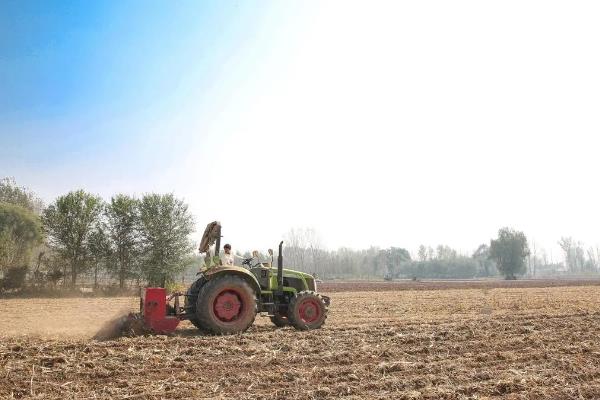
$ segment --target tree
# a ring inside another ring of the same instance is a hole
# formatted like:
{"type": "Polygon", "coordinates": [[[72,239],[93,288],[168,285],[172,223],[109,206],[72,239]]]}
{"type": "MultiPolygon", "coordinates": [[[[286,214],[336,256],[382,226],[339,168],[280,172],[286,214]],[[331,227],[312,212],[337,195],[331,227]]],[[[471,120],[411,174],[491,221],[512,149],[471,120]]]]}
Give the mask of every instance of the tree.
{"type": "Polygon", "coordinates": [[[43,206],[42,201],[32,192],[26,188],[17,186],[16,181],[12,178],[4,177],[6,178],[0,179],[0,202],[3,202],[15,205],[20,206],[34,213],[39,215],[43,206]]]}
{"type": "Polygon", "coordinates": [[[79,273],[85,269],[89,250],[89,239],[97,223],[103,207],[102,200],[98,197],[80,190],[60,197],[44,210],[42,219],[44,228],[48,235],[49,244],[70,267],[71,284],[74,288],[79,273]]]}
{"type": "Polygon", "coordinates": [[[491,240],[490,249],[490,258],[496,261],[497,269],[508,279],[516,279],[516,275],[521,275],[526,271],[525,258],[530,254],[529,250],[526,235],[522,232],[507,228],[503,228],[499,230],[497,239],[491,240]]]}
{"type": "Polygon", "coordinates": [[[593,247],[589,247],[587,250],[587,255],[588,259],[586,263],[587,267],[588,270],[594,272],[598,272],[598,259],[593,247]]]}
{"type": "Polygon", "coordinates": [[[435,250],[430,246],[428,246],[427,249],[427,260],[433,260],[435,257],[435,250]]]}
{"type": "Polygon", "coordinates": [[[193,218],[188,210],[188,206],[182,201],[169,194],[162,195],[156,194],[146,194],[139,203],[140,219],[140,233],[142,249],[144,259],[142,270],[149,284],[155,286],[163,286],[169,281],[173,281],[176,275],[185,268],[185,259],[193,247],[188,237],[193,231],[193,218]]]}
{"type": "Polygon", "coordinates": [[[494,274],[492,272],[494,267],[493,262],[489,257],[490,253],[490,247],[486,244],[481,244],[475,251],[471,257],[476,260],[478,264],[479,268],[479,276],[489,276],[494,274]]]}
{"type": "Polygon", "coordinates": [[[411,257],[409,252],[406,249],[397,247],[391,247],[388,249],[383,249],[379,250],[375,259],[378,270],[383,270],[383,276],[392,278],[398,276],[402,264],[411,261],[411,257]]]}
{"type": "Polygon", "coordinates": [[[111,261],[113,253],[110,240],[103,226],[99,224],[89,235],[88,244],[88,259],[93,263],[94,283],[94,288],[98,288],[98,275],[101,269],[108,269],[111,264],[111,261]]]}
{"type": "Polygon", "coordinates": [[[584,271],[586,265],[586,261],[585,250],[582,243],[581,242],[577,242],[575,246],[574,253],[574,255],[575,267],[578,272],[580,272],[584,271]]]}
{"type": "Polygon", "coordinates": [[[286,264],[294,267],[301,271],[307,271],[318,275],[323,276],[325,272],[322,265],[325,258],[325,253],[319,233],[314,228],[293,228],[285,234],[286,250],[286,264]]]}
{"type": "Polygon", "coordinates": [[[438,259],[436,258],[424,261],[409,261],[403,264],[401,273],[405,276],[415,278],[423,278],[446,279],[450,278],[459,279],[469,279],[475,277],[477,273],[477,263],[472,257],[459,256],[447,259],[438,259]]]}
{"type": "Polygon", "coordinates": [[[572,250],[573,246],[573,239],[570,237],[561,237],[558,243],[561,248],[565,254],[565,265],[570,272],[574,272],[574,263],[572,250]]]}
{"type": "Polygon", "coordinates": [[[376,269],[375,271],[383,271],[383,276],[387,278],[387,277],[392,278],[394,277],[394,266],[391,257],[389,249],[380,249],[375,259],[376,269]]]}
{"type": "Polygon", "coordinates": [[[531,259],[530,264],[531,272],[532,276],[536,277],[537,257],[537,246],[535,242],[536,241],[532,241],[532,257],[529,258],[531,259]]]}
{"type": "Polygon", "coordinates": [[[39,217],[29,210],[17,205],[0,202],[0,271],[4,271],[10,268],[21,267],[27,265],[34,247],[41,243],[42,239],[42,232],[39,217]]]}
{"type": "Polygon", "coordinates": [[[119,286],[122,290],[125,284],[125,280],[135,276],[135,261],[139,253],[139,214],[138,201],[131,197],[121,194],[112,198],[110,203],[106,208],[106,214],[109,234],[112,242],[115,248],[115,274],[119,280],[119,286]]]}
{"type": "Polygon", "coordinates": [[[322,268],[323,251],[323,247],[322,242],[320,236],[315,229],[309,228],[311,229],[307,229],[308,246],[307,249],[309,257],[311,261],[311,273],[317,276],[325,276],[324,271],[322,268]]]}
{"type": "Polygon", "coordinates": [[[32,272],[33,284],[39,287],[44,287],[48,285],[53,289],[55,289],[59,281],[63,280],[63,285],[66,277],[63,268],[65,264],[61,257],[46,244],[45,244],[39,252],[36,267],[32,272]]]}
{"type": "Polygon", "coordinates": [[[426,261],[428,258],[428,253],[427,249],[424,245],[420,245],[418,251],[418,261],[426,261]]]}
{"type": "Polygon", "coordinates": [[[394,276],[398,275],[402,264],[411,261],[410,253],[406,249],[397,247],[391,247],[388,251],[389,258],[389,262],[391,267],[389,270],[394,276]]]}
{"type": "Polygon", "coordinates": [[[446,245],[438,245],[437,248],[437,254],[436,258],[439,260],[450,260],[456,258],[457,258],[458,254],[456,250],[453,249],[446,245]]]}
{"type": "Polygon", "coordinates": [[[24,287],[27,271],[28,270],[27,266],[17,266],[8,268],[4,274],[4,278],[0,280],[0,290],[22,289],[24,287]]]}

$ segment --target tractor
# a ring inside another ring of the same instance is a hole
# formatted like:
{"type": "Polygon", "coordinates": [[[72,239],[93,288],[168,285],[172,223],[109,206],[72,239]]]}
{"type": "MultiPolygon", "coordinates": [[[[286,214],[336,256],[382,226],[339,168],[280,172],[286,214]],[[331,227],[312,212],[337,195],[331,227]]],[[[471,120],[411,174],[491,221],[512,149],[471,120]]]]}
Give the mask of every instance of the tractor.
{"type": "Polygon", "coordinates": [[[253,323],[257,313],[268,316],[276,327],[284,327],[290,325],[299,330],[319,329],[325,322],[330,302],[329,297],[317,294],[316,279],[310,274],[283,268],[283,241],[278,245],[277,267],[273,267],[273,251],[269,249],[270,262],[260,262],[257,251],[253,253],[253,257],[244,259],[241,266],[222,265],[219,253],[221,234],[221,224],[215,221],[207,225],[199,249],[201,253],[206,253],[205,266],[185,293],[175,293],[167,297],[164,288],[146,288],[140,300],[140,314],[130,315],[128,323],[124,325],[123,333],[131,330],[132,326],[143,325],[144,331],[162,334],[173,332],[181,320],[188,320],[201,331],[213,334],[231,334],[246,331],[253,323]],[[210,255],[210,248],[215,242],[214,255],[210,255]]]}

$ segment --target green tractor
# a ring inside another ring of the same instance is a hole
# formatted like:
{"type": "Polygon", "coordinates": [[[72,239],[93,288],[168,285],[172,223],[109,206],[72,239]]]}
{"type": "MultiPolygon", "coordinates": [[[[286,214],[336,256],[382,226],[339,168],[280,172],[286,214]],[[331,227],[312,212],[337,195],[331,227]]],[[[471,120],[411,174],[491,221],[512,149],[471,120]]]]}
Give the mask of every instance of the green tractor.
{"type": "Polygon", "coordinates": [[[209,248],[216,242],[214,256],[206,258],[206,267],[199,273],[196,281],[190,286],[185,295],[184,307],[168,307],[167,315],[176,316],[179,320],[187,319],[200,330],[215,334],[230,334],[244,331],[252,325],[258,312],[269,317],[278,328],[290,325],[299,330],[317,329],[323,325],[327,316],[330,298],[317,293],[315,278],[310,274],[283,268],[283,241],[279,243],[279,251],[277,259],[277,267],[273,267],[273,251],[269,248],[270,262],[259,262],[257,253],[243,261],[242,266],[222,266],[219,254],[221,231],[221,225],[217,222],[211,222],[206,229],[200,247],[201,252],[209,254],[209,248]]]}

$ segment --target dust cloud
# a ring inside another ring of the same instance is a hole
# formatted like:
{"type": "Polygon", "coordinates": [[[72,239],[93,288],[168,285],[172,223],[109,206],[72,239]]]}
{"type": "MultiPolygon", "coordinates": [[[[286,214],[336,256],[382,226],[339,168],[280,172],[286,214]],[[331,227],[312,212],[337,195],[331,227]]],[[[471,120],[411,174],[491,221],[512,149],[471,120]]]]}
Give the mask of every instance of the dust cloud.
{"type": "Polygon", "coordinates": [[[0,336],[38,336],[44,338],[92,338],[107,322],[115,319],[116,317],[139,311],[139,298],[132,297],[124,298],[76,298],[54,299],[7,299],[0,301],[0,336]]]}

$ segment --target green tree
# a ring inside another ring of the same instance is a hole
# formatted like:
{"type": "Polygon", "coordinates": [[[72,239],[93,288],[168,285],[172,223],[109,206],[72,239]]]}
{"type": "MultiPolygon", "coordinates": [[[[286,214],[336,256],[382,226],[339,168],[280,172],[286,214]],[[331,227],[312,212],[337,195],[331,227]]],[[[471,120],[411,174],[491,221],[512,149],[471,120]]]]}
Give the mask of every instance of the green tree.
{"type": "Polygon", "coordinates": [[[5,271],[3,279],[0,279],[0,290],[22,289],[24,287],[28,268],[27,266],[20,266],[16,267],[10,267],[5,271]]]}
{"type": "Polygon", "coordinates": [[[156,194],[147,194],[139,202],[141,243],[144,259],[141,269],[150,286],[163,286],[169,281],[173,281],[176,275],[184,270],[186,257],[194,247],[188,237],[193,231],[193,218],[188,210],[188,206],[182,201],[169,194],[162,195],[156,194]]]}
{"type": "Polygon", "coordinates": [[[103,205],[102,200],[98,197],[78,189],[58,198],[44,210],[42,219],[44,228],[48,235],[49,244],[66,263],[70,266],[71,284],[74,288],[79,273],[86,269],[86,262],[89,256],[89,242],[90,236],[99,220],[103,205]]]}
{"type": "Polygon", "coordinates": [[[17,186],[16,181],[12,178],[5,177],[5,178],[0,179],[0,202],[8,203],[20,206],[39,215],[43,206],[42,201],[32,192],[26,188],[17,186]]]}
{"type": "Polygon", "coordinates": [[[98,288],[98,276],[100,271],[104,269],[109,269],[112,264],[113,252],[111,246],[111,242],[106,232],[105,228],[100,224],[89,234],[88,245],[88,258],[91,262],[93,266],[94,280],[94,288],[98,288]]]}
{"type": "Polygon", "coordinates": [[[493,262],[490,258],[490,247],[486,244],[481,244],[475,251],[471,257],[478,262],[479,270],[478,275],[483,276],[490,276],[494,274],[494,267],[493,262]]]}
{"type": "Polygon", "coordinates": [[[114,245],[115,253],[114,275],[118,277],[120,289],[124,289],[125,280],[135,276],[135,261],[139,254],[139,225],[140,221],[138,201],[131,197],[121,194],[112,198],[106,209],[108,229],[111,240],[114,245]]]}
{"type": "Polygon", "coordinates": [[[406,262],[411,261],[410,253],[406,249],[402,248],[395,247],[391,247],[388,249],[383,249],[378,251],[377,258],[377,262],[382,266],[385,271],[383,276],[394,277],[398,276],[399,271],[402,264],[406,262]]]}
{"type": "Polygon", "coordinates": [[[5,271],[10,268],[26,266],[29,261],[33,250],[42,240],[42,236],[41,223],[39,217],[29,210],[17,205],[0,202],[0,271],[5,271]]]}
{"type": "Polygon", "coordinates": [[[497,269],[508,279],[516,279],[516,275],[522,275],[526,270],[525,258],[530,254],[525,233],[508,228],[503,228],[499,230],[497,239],[491,240],[490,249],[490,258],[496,261],[497,269]]]}
{"type": "Polygon", "coordinates": [[[455,256],[457,257],[446,259],[438,259],[436,258],[425,261],[410,261],[403,264],[402,270],[402,274],[408,277],[419,278],[448,279],[469,279],[474,277],[477,273],[477,263],[473,258],[462,256],[455,256]]]}

